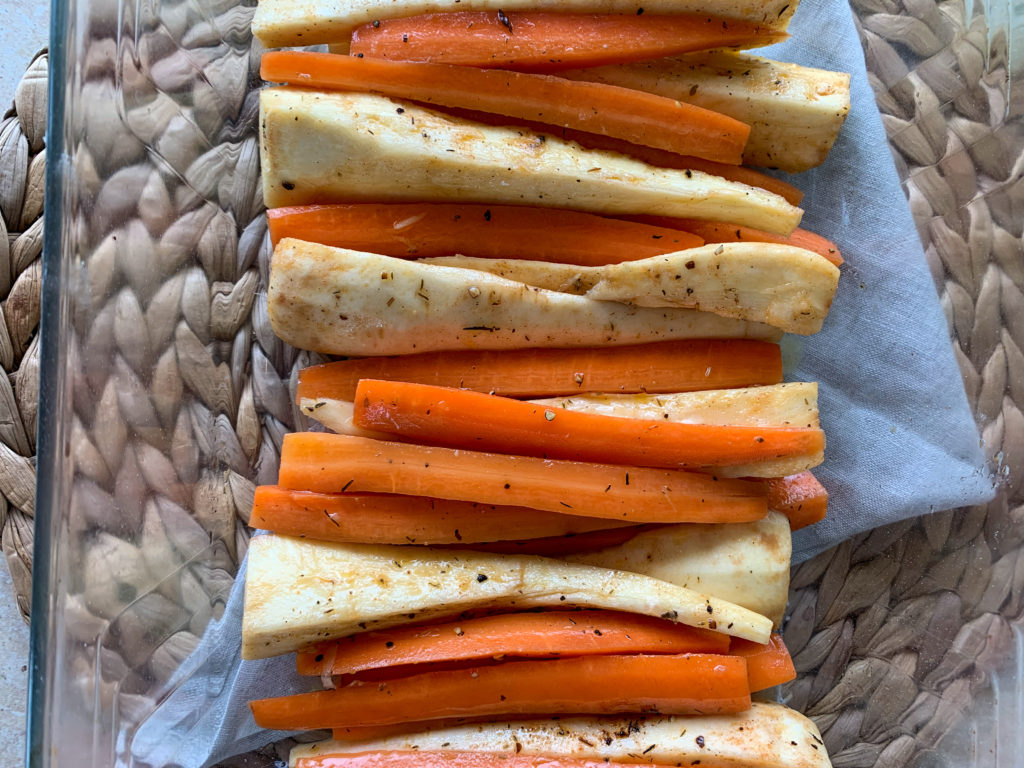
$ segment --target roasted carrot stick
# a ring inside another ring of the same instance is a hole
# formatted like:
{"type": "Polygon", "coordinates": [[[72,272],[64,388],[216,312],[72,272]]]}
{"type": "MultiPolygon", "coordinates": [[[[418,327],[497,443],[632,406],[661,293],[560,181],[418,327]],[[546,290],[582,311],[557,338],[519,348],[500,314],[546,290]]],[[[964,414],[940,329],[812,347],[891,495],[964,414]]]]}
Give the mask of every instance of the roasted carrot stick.
{"type": "Polygon", "coordinates": [[[613,520],[554,513],[521,507],[479,504],[463,501],[385,494],[331,494],[292,490],[276,486],[258,486],[249,525],[279,534],[320,540],[354,543],[443,546],[450,549],[469,549],[494,553],[561,557],[621,545],[654,526],[613,520]]]}
{"type": "Polygon", "coordinates": [[[303,675],[349,675],[372,669],[437,662],[485,660],[500,657],[567,657],[629,653],[636,654],[729,653],[729,636],[641,615],[599,610],[580,611],[502,614],[418,627],[405,627],[362,633],[334,642],[324,643],[297,655],[297,671],[303,675]]]}
{"type": "Polygon", "coordinates": [[[536,661],[520,661],[455,671],[428,672],[386,682],[350,685],[343,688],[250,702],[256,723],[263,728],[290,730],[344,727],[351,725],[378,725],[466,716],[534,714],[608,714],[656,712],[666,714],[724,714],[742,711],[750,707],[746,663],[742,657],[710,654],[660,655],[642,654],[582,657],[536,661]]]}
{"type": "Polygon", "coordinates": [[[323,205],[272,209],[267,213],[272,244],[286,237],[400,258],[423,258],[457,254],[485,258],[510,258],[596,266],[640,259],[701,246],[704,239],[676,228],[666,229],[577,211],[529,207],[461,204],[415,203],[411,204],[369,204],[323,205]]]}
{"type": "Polygon", "coordinates": [[[767,512],[766,487],[762,482],[719,478],[691,472],[561,461],[397,443],[326,433],[291,433],[284,437],[278,483],[287,488],[325,492],[375,493],[384,492],[523,506],[550,511],[639,522],[739,522],[760,519],[767,512]]]}
{"type": "Polygon", "coordinates": [[[654,216],[625,217],[629,221],[645,223],[660,227],[688,232],[700,237],[708,243],[759,242],[787,244],[806,249],[819,254],[837,266],[844,262],[837,246],[827,239],[807,230],[797,228],[787,237],[739,225],[690,219],[654,216]]]}
{"type": "Polygon", "coordinates": [[[828,502],[828,492],[810,471],[781,478],[774,478],[767,481],[770,508],[785,514],[789,518],[791,530],[797,530],[820,521],[826,517],[828,502]]]}
{"type": "Polygon", "coordinates": [[[352,32],[350,54],[399,61],[442,63],[551,73],[561,69],[609,65],[711,49],[759,47],[784,39],[788,36],[743,20],[729,20],[703,15],[636,15],[559,13],[544,11],[520,12],[464,12],[432,13],[365,24],[352,32]]]}
{"type": "Polygon", "coordinates": [[[782,382],[781,354],[778,344],[751,340],[707,340],[699,339],[602,348],[564,349],[534,349],[499,351],[457,351],[345,360],[300,370],[297,399],[332,399],[353,401],[358,380],[368,378],[405,381],[464,388],[511,397],[533,398],[592,393],[652,394],[775,384],[782,382]]]}
{"type": "MultiPolygon", "coordinates": [[[[844,260],[837,245],[831,241],[811,231],[798,228],[791,233],[788,239],[789,244],[818,253],[837,266],[843,265],[844,260]]],[[[757,237],[766,239],[770,234],[761,230],[751,230],[757,237]]],[[[746,232],[744,228],[742,236],[747,237],[746,232]]],[[[765,239],[764,242],[771,242],[765,239]]]]}
{"type": "Polygon", "coordinates": [[[823,450],[824,434],[819,428],[734,426],[651,421],[560,409],[478,392],[413,383],[364,379],[358,384],[354,401],[353,422],[357,427],[394,435],[418,443],[536,457],[674,469],[723,467],[815,453],[823,450]]]}
{"type": "Polygon", "coordinates": [[[491,505],[414,496],[401,496],[382,494],[332,494],[293,490],[277,486],[258,486],[249,525],[281,534],[331,541],[389,544],[414,544],[429,545],[517,540],[561,541],[573,542],[577,534],[624,527],[629,524],[607,519],[558,514],[520,507],[491,505]]]}
{"type": "Polygon", "coordinates": [[[464,108],[579,129],[644,145],[739,166],[750,127],[734,119],[693,105],[627,88],[540,75],[439,64],[405,63],[312,52],[272,51],[262,57],[261,74],[265,80],[299,86],[363,91],[440,106],[464,108]]]}
{"type": "MultiPolygon", "coordinates": [[[[293,768],[607,768],[609,764],[603,760],[592,760],[581,758],[494,754],[483,752],[443,750],[439,751],[416,750],[412,751],[384,751],[347,754],[327,754],[300,758],[295,761],[293,768]]],[[[622,764],[616,763],[616,768],[651,768],[651,763],[622,764]]]]}
{"type": "MultiPolygon", "coordinates": [[[[576,142],[586,149],[610,151],[629,156],[654,166],[672,169],[698,171],[766,190],[780,196],[793,205],[799,205],[803,198],[803,192],[789,183],[745,166],[730,164],[684,155],[581,130],[548,125],[527,119],[515,120],[515,125],[576,142]]],[[[509,125],[508,117],[470,110],[447,108],[440,111],[456,116],[490,125],[509,125]]]]}
{"type": "Polygon", "coordinates": [[[761,691],[796,679],[796,671],[791,657],[780,634],[773,632],[770,642],[764,645],[736,638],[731,639],[729,654],[746,658],[749,684],[751,692],[761,691]]]}

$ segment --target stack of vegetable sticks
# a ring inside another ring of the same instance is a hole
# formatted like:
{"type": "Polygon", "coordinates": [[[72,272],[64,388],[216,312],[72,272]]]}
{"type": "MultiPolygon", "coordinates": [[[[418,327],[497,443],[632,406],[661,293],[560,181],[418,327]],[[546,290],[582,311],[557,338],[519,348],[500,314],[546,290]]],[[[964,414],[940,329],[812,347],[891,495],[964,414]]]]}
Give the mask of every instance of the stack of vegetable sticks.
{"type": "Polygon", "coordinates": [[[774,0],[753,7],[733,0],[562,0],[558,5],[490,0],[261,0],[253,29],[269,48],[326,43],[332,52],[270,51],[262,59],[261,131],[263,182],[273,254],[266,306],[275,331],[286,343],[339,359],[300,371],[295,403],[319,428],[284,437],[278,483],[257,488],[251,524],[270,532],[251,541],[241,644],[246,659],[296,653],[296,674],[321,677],[324,690],[251,702],[256,724],[270,729],[332,729],[334,740],[294,750],[295,768],[379,768],[446,763],[472,768],[587,767],[599,762],[818,768],[829,764],[815,726],[794,711],[752,700],[797,674],[778,631],[786,605],[791,531],[824,518],[829,495],[811,472],[826,456],[814,382],[783,382],[781,333],[814,334],[826,321],[844,259],[829,239],[800,228],[800,189],[748,165],[799,171],[823,162],[848,110],[848,77],[740,53],[784,38],[795,4],[774,0]]]}
{"type": "Polygon", "coordinates": [[[285,437],[279,485],[258,489],[252,522],[277,533],[253,542],[247,593],[245,651],[250,657],[299,650],[298,670],[329,679],[333,689],[253,703],[256,721],[268,728],[332,728],[343,741],[414,729],[453,719],[654,712],[688,715],[745,711],[752,693],[793,678],[782,640],[769,632],[785,601],[785,583],[768,574],[788,569],[788,522],[769,503],[799,517],[824,447],[811,386],[776,384],[781,375],[777,345],[749,340],[693,340],[613,349],[607,369],[594,349],[568,355],[545,350],[343,360],[303,371],[297,394],[309,412],[347,410],[352,430],[371,430],[387,440],[348,434],[299,433],[285,437]],[[734,565],[703,567],[675,541],[681,535],[734,565]],[[563,675],[604,681],[604,685],[556,698],[563,675]],[[791,477],[756,478],[759,465],[796,468],[791,477]],[[696,562],[701,592],[691,591],[688,576],[667,576],[696,562]],[[757,580],[758,597],[735,585],[740,570],[757,580]],[[408,549],[422,545],[445,546],[410,563],[408,549]],[[618,356],[628,374],[608,384],[618,356]],[[653,408],[667,416],[690,412],[693,419],[659,418],[653,408]],[[723,410],[731,423],[715,423],[715,409],[723,410]],[[491,394],[493,383],[517,394],[491,394]],[[376,713],[375,695],[390,705],[376,713]],[[456,383],[449,387],[404,378],[456,383]],[[663,594],[651,607],[651,589],[663,594]]]}

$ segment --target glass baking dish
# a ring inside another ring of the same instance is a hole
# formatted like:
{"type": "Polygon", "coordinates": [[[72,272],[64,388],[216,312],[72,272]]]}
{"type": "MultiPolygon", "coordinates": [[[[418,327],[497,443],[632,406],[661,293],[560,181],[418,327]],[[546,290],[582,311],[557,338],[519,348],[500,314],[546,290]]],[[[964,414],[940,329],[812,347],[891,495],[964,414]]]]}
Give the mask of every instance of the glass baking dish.
{"type": "MultiPolygon", "coordinates": [[[[105,0],[62,0],[53,7],[50,84],[41,398],[28,764],[40,768],[136,765],[129,750],[133,729],[169,691],[168,680],[224,605],[247,544],[245,521],[256,483],[273,482],[282,434],[305,425],[290,396],[298,369],[319,359],[282,344],[268,328],[265,293],[269,255],[258,174],[256,129],[259,46],[248,33],[254,4],[220,0],[119,3],[105,0]]],[[[802,675],[783,696],[818,719],[836,766],[1015,765],[1020,763],[1024,648],[1020,625],[1024,573],[1023,430],[1018,403],[1024,403],[1024,288],[1022,170],[1023,57],[1018,54],[1024,15],[1009,3],[965,8],[957,2],[855,0],[874,86],[950,321],[956,348],[990,455],[1007,479],[993,504],[887,527],[859,537],[796,568],[786,637],[802,675]]],[[[249,756],[244,765],[272,765],[285,754],[283,746],[249,756]]]]}

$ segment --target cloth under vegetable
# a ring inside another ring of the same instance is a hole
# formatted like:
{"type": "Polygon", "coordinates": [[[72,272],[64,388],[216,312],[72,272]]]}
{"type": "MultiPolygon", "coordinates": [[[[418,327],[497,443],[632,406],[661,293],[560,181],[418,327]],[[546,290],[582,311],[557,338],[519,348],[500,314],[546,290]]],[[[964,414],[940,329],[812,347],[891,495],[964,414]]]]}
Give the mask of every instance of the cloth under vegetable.
{"type": "Polygon", "coordinates": [[[793,178],[805,194],[802,227],[834,239],[846,259],[835,301],[821,333],[809,338],[786,337],[796,365],[787,366],[786,380],[818,381],[821,422],[827,436],[826,463],[814,472],[831,494],[828,519],[794,534],[793,562],[800,562],[863,530],[919,515],[981,503],[994,496],[994,488],[949,339],[949,331],[894,164],[866,72],[853,17],[844,0],[802,0],[792,23],[790,41],[755,52],[778,60],[851,73],[851,111],[825,164],[793,178]]]}
{"type": "MultiPolygon", "coordinates": [[[[852,110],[826,164],[795,178],[806,193],[804,227],[836,241],[846,259],[835,304],[822,332],[807,339],[786,340],[787,380],[818,381],[821,419],[828,437],[826,463],[815,472],[831,493],[829,519],[794,535],[794,561],[801,561],[863,530],[921,514],[980,503],[992,497],[993,487],[949,340],[949,332],[894,165],[866,73],[862,50],[846,0],[802,0],[790,28],[793,39],[756,53],[777,59],[851,74],[852,110]]],[[[247,707],[248,700],[316,689],[320,680],[297,677],[292,655],[270,660],[241,662],[239,654],[244,563],[222,619],[211,623],[200,644],[166,687],[170,693],[123,745],[139,761],[154,766],[200,767],[285,737],[285,733],[258,730],[247,707]]]]}

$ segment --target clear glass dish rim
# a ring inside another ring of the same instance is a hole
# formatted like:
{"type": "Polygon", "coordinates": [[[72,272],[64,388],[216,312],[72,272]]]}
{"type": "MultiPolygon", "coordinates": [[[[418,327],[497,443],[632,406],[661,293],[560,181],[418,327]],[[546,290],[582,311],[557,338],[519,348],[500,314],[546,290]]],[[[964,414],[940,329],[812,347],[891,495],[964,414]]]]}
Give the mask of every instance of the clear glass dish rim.
{"type": "Polygon", "coordinates": [[[34,768],[48,765],[51,740],[48,706],[53,683],[47,673],[52,648],[57,579],[55,549],[61,505],[66,486],[62,478],[60,453],[65,429],[61,415],[66,401],[67,384],[61,364],[61,342],[67,326],[67,303],[63,295],[65,230],[64,225],[65,181],[67,168],[65,124],[69,88],[63,76],[67,71],[67,58],[74,30],[71,0],[51,0],[46,164],[44,210],[42,306],[40,324],[40,372],[50,371],[52,375],[40,375],[38,397],[47,407],[38,409],[36,481],[35,530],[29,652],[25,765],[34,768]]]}

